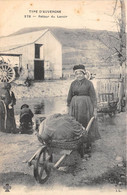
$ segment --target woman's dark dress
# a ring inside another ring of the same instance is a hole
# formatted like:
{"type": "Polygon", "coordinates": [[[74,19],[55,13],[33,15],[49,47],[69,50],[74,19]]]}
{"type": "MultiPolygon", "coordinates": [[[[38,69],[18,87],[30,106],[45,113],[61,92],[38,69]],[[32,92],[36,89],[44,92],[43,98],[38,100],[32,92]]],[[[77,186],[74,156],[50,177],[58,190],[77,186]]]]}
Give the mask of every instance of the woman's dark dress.
{"type": "Polygon", "coordinates": [[[6,94],[6,89],[3,88],[3,86],[0,86],[0,131],[1,131],[5,132],[6,130],[6,126],[7,112],[7,108],[6,108],[8,100],[7,101],[6,94]]]}
{"type": "Polygon", "coordinates": [[[0,131],[3,131],[4,132],[6,127],[6,123],[5,125],[6,121],[6,105],[5,105],[3,100],[0,100],[0,131]]]}
{"type": "Polygon", "coordinates": [[[16,125],[14,113],[14,106],[16,103],[16,99],[14,94],[11,90],[11,92],[8,90],[7,89],[6,96],[7,97],[8,97],[7,113],[7,121],[6,128],[6,132],[11,133],[9,132],[13,133],[16,133],[16,125]],[[9,107],[10,102],[12,105],[12,107],[9,107]]]}
{"type": "Polygon", "coordinates": [[[2,131],[10,133],[10,132],[15,133],[16,131],[16,124],[14,114],[14,106],[16,103],[16,99],[14,93],[8,89],[7,90],[7,86],[2,85],[1,87],[0,85],[0,101],[1,99],[0,104],[0,131],[2,131]],[[12,106],[10,109],[9,104],[13,105],[12,106]],[[4,96],[4,100],[2,100],[3,98],[4,96]]]}
{"type": "MultiPolygon", "coordinates": [[[[88,123],[93,115],[94,111],[94,107],[95,109],[97,106],[96,94],[93,86],[92,82],[85,78],[79,81],[80,80],[77,80],[73,81],[70,87],[69,93],[68,94],[67,103],[69,107],[69,115],[70,115],[76,118],[77,121],[79,122],[86,128],[88,123]]],[[[93,124],[92,125],[88,134],[88,141],[91,142],[96,141],[94,140],[100,139],[100,135],[98,129],[97,120],[94,120],[93,124]]]]}

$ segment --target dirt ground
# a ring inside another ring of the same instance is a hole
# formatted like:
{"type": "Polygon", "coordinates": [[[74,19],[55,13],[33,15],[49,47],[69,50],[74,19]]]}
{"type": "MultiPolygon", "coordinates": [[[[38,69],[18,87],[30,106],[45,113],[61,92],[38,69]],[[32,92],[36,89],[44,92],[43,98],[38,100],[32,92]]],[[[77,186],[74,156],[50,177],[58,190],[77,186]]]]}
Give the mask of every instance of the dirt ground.
{"type": "MultiPolygon", "coordinates": [[[[68,164],[69,168],[67,172],[60,170],[52,170],[50,176],[48,180],[45,184],[38,184],[35,180],[33,173],[33,167],[28,166],[27,162],[33,155],[41,145],[38,140],[35,131],[32,135],[14,134],[8,134],[0,132],[1,143],[0,158],[0,192],[4,192],[4,187],[7,183],[12,187],[11,191],[17,189],[17,186],[23,189],[28,192],[44,189],[51,191],[54,189],[60,188],[63,190],[64,188],[73,189],[96,189],[101,191],[110,190],[114,192],[118,190],[122,191],[126,190],[126,180],[127,176],[126,169],[126,113],[122,112],[117,114],[112,118],[107,115],[102,116],[98,116],[99,131],[101,135],[101,139],[95,142],[92,147],[91,156],[85,155],[83,159],[81,159],[78,153],[74,152],[64,161],[64,166],[68,164]],[[73,161],[75,158],[76,166],[71,166],[73,161]]],[[[60,159],[60,154],[55,157],[60,159]]]]}
{"type": "MultiPolygon", "coordinates": [[[[73,188],[79,187],[83,188],[88,187],[95,187],[100,189],[106,186],[115,188],[115,184],[122,182],[122,188],[125,188],[125,168],[126,154],[125,150],[126,146],[125,134],[126,136],[125,121],[125,113],[121,113],[114,118],[105,117],[105,119],[101,118],[99,120],[99,129],[102,138],[95,143],[92,148],[91,157],[82,159],[80,157],[77,153],[73,154],[77,157],[77,165],[74,170],[71,170],[67,173],[60,171],[56,170],[52,170],[51,175],[48,181],[44,185],[37,184],[33,176],[33,171],[32,167],[28,167],[27,160],[31,158],[35,151],[40,147],[40,143],[39,143],[35,134],[31,135],[11,134],[7,134],[0,132],[1,141],[0,160],[0,183],[1,187],[8,183],[14,188],[17,185],[23,186],[27,188],[36,188],[40,187],[45,188],[49,188],[57,186],[70,187],[68,188],[75,187],[73,188]],[[116,169],[119,172],[116,175],[116,169]],[[121,166],[121,160],[123,164],[121,166]]],[[[73,156],[69,158],[73,158],[73,156]]]]}

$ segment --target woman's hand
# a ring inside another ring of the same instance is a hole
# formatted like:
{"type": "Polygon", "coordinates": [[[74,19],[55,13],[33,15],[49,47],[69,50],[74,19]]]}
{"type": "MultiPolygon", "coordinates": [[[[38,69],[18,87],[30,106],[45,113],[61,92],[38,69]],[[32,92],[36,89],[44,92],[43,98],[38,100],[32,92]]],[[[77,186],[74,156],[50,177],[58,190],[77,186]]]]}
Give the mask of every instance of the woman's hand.
{"type": "Polygon", "coordinates": [[[96,120],[97,117],[97,108],[94,108],[94,116],[96,120]]]}

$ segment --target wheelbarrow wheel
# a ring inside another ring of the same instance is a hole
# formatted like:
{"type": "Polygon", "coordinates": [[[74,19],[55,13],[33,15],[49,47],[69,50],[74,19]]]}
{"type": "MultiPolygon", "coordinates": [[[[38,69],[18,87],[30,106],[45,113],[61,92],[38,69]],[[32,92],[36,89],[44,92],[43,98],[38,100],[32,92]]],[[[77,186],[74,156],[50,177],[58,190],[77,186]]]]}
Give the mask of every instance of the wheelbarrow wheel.
{"type": "Polygon", "coordinates": [[[42,184],[46,182],[50,175],[51,169],[51,168],[48,164],[48,162],[51,162],[52,158],[52,156],[48,154],[47,149],[45,146],[39,153],[35,162],[34,167],[34,176],[37,182],[41,183],[42,184]]]}

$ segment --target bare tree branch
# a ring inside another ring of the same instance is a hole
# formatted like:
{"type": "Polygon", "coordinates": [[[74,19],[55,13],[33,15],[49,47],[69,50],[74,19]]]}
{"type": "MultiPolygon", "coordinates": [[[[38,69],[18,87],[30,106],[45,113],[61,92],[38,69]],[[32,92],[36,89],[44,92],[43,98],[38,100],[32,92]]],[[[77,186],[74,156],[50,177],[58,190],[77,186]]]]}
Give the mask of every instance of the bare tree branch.
{"type": "Polygon", "coordinates": [[[112,37],[119,41],[119,38],[116,37],[112,35],[107,32],[108,36],[111,37],[112,37]]]}
{"type": "Polygon", "coordinates": [[[117,55],[117,52],[115,52],[115,53],[111,55],[107,58],[105,59],[106,61],[116,55],[117,55]]]}
{"type": "Polygon", "coordinates": [[[112,16],[113,16],[116,10],[116,5],[117,7],[118,0],[116,0],[115,5],[112,16]]]}
{"type": "Polygon", "coordinates": [[[105,45],[106,47],[112,51],[113,50],[117,51],[117,53],[119,53],[121,55],[120,51],[114,46],[114,47],[107,45],[104,41],[103,43],[103,39],[102,41],[98,36],[99,41],[105,45]]]}
{"type": "Polygon", "coordinates": [[[109,46],[98,37],[98,40],[106,46],[107,48],[111,49],[113,48],[109,46]]]}
{"type": "Polygon", "coordinates": [[[123,53],[121,53],[118,49],[114,47],[114,48],[121,57],[123,57],[123,53]]]}

